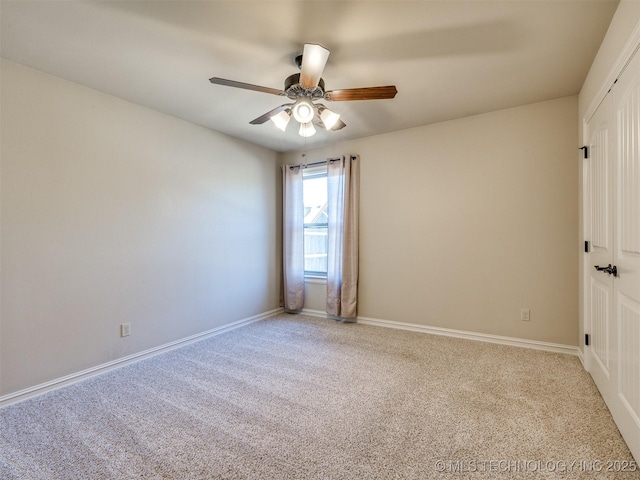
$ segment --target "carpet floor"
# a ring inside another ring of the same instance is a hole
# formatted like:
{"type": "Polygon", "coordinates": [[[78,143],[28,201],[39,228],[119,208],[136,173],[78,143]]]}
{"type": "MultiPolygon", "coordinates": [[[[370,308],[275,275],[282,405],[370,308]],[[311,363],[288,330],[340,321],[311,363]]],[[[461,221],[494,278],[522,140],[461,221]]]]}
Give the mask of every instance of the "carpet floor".
{"type": "Polygon", "coordinates": [[[264,320],[48,393],[0,410],[0,477],[4,479],[379,479],[574,478],[639,479],[640,474],[591,378],[574,356],[357,324],[345,324],[299,315],[283,315],[264,320]]]}

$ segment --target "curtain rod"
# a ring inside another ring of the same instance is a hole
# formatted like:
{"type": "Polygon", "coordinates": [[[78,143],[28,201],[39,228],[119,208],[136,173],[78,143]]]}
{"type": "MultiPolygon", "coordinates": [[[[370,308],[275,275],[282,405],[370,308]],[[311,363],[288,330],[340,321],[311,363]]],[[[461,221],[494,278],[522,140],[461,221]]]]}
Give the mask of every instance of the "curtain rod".
{"type": "MultiPolygon", "coordinates": [[[[343,158],[341,157],[338,158],[328,159],[324,161],[320,161],[307,164],[302,164],[294,165],[289,167],[291,170],[297,168],[305,168],[313,166],[325,164],[340,160],[343,158]]],[[[357,157],[353,156],[350,156],[351,159],[355,159],[357,157]]]]}

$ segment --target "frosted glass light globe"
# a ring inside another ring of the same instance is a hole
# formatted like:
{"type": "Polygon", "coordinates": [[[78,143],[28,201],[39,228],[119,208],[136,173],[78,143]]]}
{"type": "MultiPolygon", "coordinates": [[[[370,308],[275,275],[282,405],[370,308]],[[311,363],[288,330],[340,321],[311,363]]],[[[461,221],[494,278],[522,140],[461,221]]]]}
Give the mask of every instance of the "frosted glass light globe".
{"type": "Polygon", "coordinates": [[[304,98],[300,98],[296,103],[293,108],[293,116],[298,122],[302,124],[310,122],[313,118],[315,113],[313,105],[310,100],[304,98]]]}
{"type": "Polygon", "coordinates": [[[309,123],[301,123],[299,131],[299,135],[304,137],[308,137],[313,136],[316,132],[315,128],[311,122],[307,122],[309,123]]]}

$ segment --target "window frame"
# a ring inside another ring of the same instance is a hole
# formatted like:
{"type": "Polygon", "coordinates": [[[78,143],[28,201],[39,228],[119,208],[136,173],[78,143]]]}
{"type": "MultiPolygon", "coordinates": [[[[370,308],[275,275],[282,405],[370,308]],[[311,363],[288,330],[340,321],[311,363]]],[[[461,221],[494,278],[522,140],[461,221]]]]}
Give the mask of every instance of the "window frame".
{"type": "MultiPolygon", "coordinates": [[[[328,176],[327,165],[323,165],[303,168],[303,190],[305,180],[309,180],[328,176]]],[[[313,271],[304,269],[304,278],[309,279],[326,280],[327,276],[327,271],[313,271]]],[[[307,228],[326,228],[328,234],[328,221],[325,223],[303,223],[303,235],[307,228]]]]}

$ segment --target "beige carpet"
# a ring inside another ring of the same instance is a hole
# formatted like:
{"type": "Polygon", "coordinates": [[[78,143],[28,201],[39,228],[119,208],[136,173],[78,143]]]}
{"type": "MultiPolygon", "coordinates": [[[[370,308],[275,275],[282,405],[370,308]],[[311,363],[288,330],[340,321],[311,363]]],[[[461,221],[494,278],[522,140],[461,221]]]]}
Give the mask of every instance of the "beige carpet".
{"type": "Polygon", "coordinates": [[[635,468],[631,457],[591,379],[575,357],[511,347],[300,316],[283,315],[238,329],[0,410],[0,479],[397,479],[528,478],[593,478],[638,479],[640,472],[616,472],[635,468]]]}

